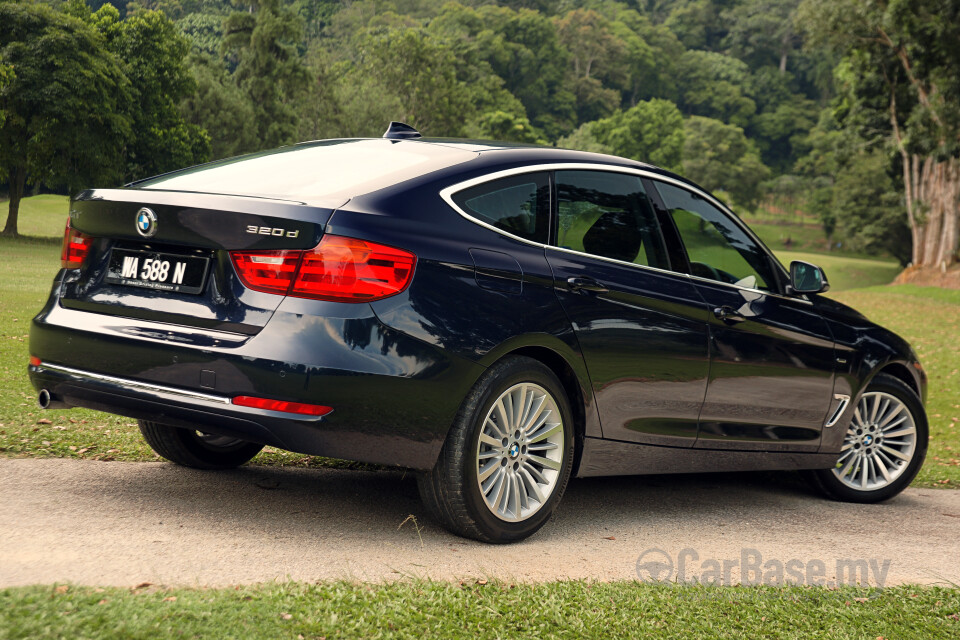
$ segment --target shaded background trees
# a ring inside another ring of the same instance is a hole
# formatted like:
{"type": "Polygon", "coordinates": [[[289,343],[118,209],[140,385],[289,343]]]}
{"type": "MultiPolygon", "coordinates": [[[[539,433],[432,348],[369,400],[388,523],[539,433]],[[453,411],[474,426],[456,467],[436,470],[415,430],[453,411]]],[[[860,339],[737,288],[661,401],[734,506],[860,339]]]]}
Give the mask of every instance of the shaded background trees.
{"type": "MultiPolygon", "coordinates": [[[[838,242],[865,252],[882,252],[919,264],[943,264],[956,260],[960,91],[960,0],[563,0],[557,3],[534,0],[246,0],[93,0],[49,1],[46,15],[66,14],[88,25],[121,71],[130,96],[111,118],[122,135],[122,164],[99,176],[59,167],[25,178],[24,186],[128,180],[183,165],[312,138],[380,135],[389,119],[404,119],[429,136],[462,136],[559,145],[627,156],[681,171],[727,199],[742,215],[790,215],[822,226],[825,246],[838,242]]],[[[20,74],[8,58],[17,51],[16,34],[5,32],[0,49],[0,122],[25,108],[10,97],[20,74]]],[[[12,190],[13,163],[4,159],[2,171],[12,190]]]]}

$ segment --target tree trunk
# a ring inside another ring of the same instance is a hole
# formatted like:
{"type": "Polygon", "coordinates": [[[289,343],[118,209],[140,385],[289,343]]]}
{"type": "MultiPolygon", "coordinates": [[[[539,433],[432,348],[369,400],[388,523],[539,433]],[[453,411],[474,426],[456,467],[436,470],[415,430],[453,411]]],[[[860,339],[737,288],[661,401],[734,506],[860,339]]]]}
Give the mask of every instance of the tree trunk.
{"type": "Polygon", "coordinates": [[[18,237],[18,223],[19,205],[24,194],[26,179],[26,167],[16,167],[10,173],[9,196],[9,204],[8,215],[2,236],[18,237]]]}
{"type": "Polygon", "coordinates": [[[922,158],[916,155],[905,156],[904,176],[907,183],[908,214],[913,242],[913,265],[921,267],[945,268],[957,261],[958,241],[960,237],[960,160],[953,158],[941,162],[931,157],[922,158]]]}

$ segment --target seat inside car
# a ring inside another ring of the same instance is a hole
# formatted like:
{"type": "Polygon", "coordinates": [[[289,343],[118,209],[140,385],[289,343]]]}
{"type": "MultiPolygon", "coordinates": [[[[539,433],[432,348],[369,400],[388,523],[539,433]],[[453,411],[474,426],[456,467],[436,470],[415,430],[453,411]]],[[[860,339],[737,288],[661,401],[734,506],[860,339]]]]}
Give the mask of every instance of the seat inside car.
{"type": "Polygon", "coordinates": [[[635,262],[642,246],[642,235],[636,224],[635,215],[629,211],[607,211],[601,215],[585,234],[583,238],[583,246],[585,251],[590,254],[628,262],[635,262]]]}

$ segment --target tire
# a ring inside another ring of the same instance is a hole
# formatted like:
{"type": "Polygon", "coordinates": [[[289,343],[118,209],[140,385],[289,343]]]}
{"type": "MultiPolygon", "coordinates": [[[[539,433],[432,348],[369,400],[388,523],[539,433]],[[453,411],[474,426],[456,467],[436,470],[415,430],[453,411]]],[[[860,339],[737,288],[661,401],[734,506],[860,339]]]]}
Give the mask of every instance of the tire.
{"type": "Polygon", "coordinates": [[[140,420],[138,424],[144,439],[157,454],[170,461],[187,467],[210,470],[235,468],[250,460],[262,449],[264,445],[233,438],[208,434],[194,430],[179,428],[150,421],[140,420]]]}
{"type": "Polygon", "coordinates": [[[420,494],[431,515],[449,531],[465,537],[491,543],[508,543],[521,540],[535,533],[547,522],[560,500],[569,480],[574,456],[574,421],[568,398],[557,376],[539,361],[525,357],[513,356],[501,360],[484,373],[463,402],[432,471],[417,477],[420,494]],[[519,421],[508,416],[515,398],[523,401],[519,421]],[[500,430],[505,419],[513,431],[512,435],[500,430]]]}
{"type": "Polygon", "coordinates": [[[848,427],[840,457],[835,468],[810,471],[805,475],[814,486],[829,497],[841,501],[861,503],[874,503],[889,499],[898,494],[912,482],[922,465],[926,455],[928,440],[928,424],[922,403],[914,391],[900,380],[885,374],[878,374],[858,401],[857,410],[848,427]]]}

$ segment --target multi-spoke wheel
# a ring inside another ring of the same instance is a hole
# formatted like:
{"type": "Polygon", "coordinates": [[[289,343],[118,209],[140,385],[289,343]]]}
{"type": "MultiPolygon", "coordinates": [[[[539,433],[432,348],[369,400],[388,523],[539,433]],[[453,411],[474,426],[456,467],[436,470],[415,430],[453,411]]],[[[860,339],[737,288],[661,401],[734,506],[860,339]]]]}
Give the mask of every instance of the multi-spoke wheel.
{"type": "Polygon", "coordinates": [[[142,420],[138,423],[141,432],[147,442],[156,453],[170,461],[185,466],[202,469],[223,469],[236,467],[250,460],[262,449],[264,445],[234,438],[142,420]]]}
{"type": "Polygon", "coordinates": [[[553,372],[538,361],[523,357],[509,357],[490,368],[467,397],[449,434],[435,468],[419,478],[420,493],[432,513],[445,527],[458,534],[490,542],[510,542],[525,538],[543,526],[559,501],[569,478],[573,455],[573,423],[568,401],[562,385],[553,372]]]}
{"type": "Polygon", "coordinates": [[[925,456],[927,444],[927,422],[921,403],[914,392],[901,381],[880,373],[859,399],[847,430],[836,465],[831,469],[814,472],[814,482],[830,496],[839,499],[860,502],[873,502],[889,498],[903,490],[917,474],[925,456]]]}

